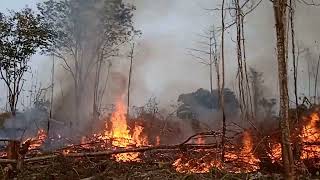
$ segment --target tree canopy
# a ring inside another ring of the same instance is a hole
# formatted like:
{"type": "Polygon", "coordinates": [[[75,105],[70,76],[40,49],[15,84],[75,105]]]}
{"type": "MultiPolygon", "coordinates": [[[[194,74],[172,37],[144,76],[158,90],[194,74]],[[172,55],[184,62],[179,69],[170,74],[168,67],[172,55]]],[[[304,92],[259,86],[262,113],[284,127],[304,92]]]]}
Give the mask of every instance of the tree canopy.
{"type": "Polygon", "coordinates": [[[23,77],[24,73],[28,70],[28,63],[32,55],[34,55],[38,50],[43,49],[51,45],[54,35],[51,30],[49,26],[43,21],[43,17],[39,15],[34,13],[30,8],[26,8],[18,12],[12,11],[7,15],[0,13],[0,70],[1,78],[5,83],[7,87],[9,94],[9,100],[11,111],[14,115],[15,113],[19,95],[23,86],[23,77]]]}
{"type": "MultiPolygon", "coordinates": [[[[181,94],[178,99],[179,100],[177,101],[182,103],[178,109],[177,113],[179,117],[181,117],[182,118],[185,114],[189,117],[196,118],[198,113],[197,110],[200,106],[203,109],[207,109],[208,111],[217,110],[219,109],[219,95],[218,90],[213,90],[213,94],[209,91],[201,88],[196,91],[191,93],[185,94],[181,94]]],[[[239,107],[239,103],[234,93],[230,89],[226,88],[223,92],[225,99],[224,97],[224,101],[226,108],[226,112],[228,113],[232,113],[237,112],[239,107]]]]}

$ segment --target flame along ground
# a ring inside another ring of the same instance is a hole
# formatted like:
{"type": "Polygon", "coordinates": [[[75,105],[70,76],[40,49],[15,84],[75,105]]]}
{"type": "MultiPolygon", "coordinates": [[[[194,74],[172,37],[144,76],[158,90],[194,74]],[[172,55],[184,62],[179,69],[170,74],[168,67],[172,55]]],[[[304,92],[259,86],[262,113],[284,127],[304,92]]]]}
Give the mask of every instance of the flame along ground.
{"type": "MultiPolygon", "coordinates": [[[[238,166],[229,166],[220,161],[220,155],[215,150],[207,149],[193,151],[192,155],[199,153],[200,156],[190,157],[190,154],[185,156],[184,154],[174,161],[173,166],[177,172],[186,173],[204,173],[208,172],[212,169],[223,169],[234,173],[258,171],[260,160],[255,155],[255,149],[252,137],[249,131],[244,131],[242,138],[242,147],[236,152],[236,147],[227,147],[235,150],[227,151],[225,155],[227,162],[235,162],[239,163],[238,166]]],[[[106,143],[102,146],[107,149],[110,145],[113,148],[128,148],[144,146],[149,146],[148,137],[143,132],[143,126],[136,124],[131,128],[128,125],[126,114],[126,107],[121,100],[116,104],[116,109],[111,116],[108,124],[106,120],[105,129],[102,133],[93,135],[90,141],[101,140],[106,143]]],[[[319,114],[316,112],[305,118],[304,119],[305,124],[299,134],[300,141],[306,144],[302,147],[301,160],[305,159],[320,158],[320,147],[315,145],[307,145],[310,143],[320,142],[319,126],[320,122],[319,114]]],[[[45,141],[47,137],[46,133],[42,128],[38,133],[36,137],[27,139],[30,143],[29,151],[30,150],[38,149],[45,141]]],[[[122,153],[112,156],[119,162],[138,161],[142,161],[139,157],[139,153],[122,153]]],[[[275,143],[270,145],[271,152],[269,155],[273,163],[281,161],[281,147],[280,143],[275,143]]],[[[201,145],[205,144],[206,140],[200,137],[193,140],[194,143],[201,145]]],[[[66,148],[62,153],[67,154],[74,151],[66,148]]],[[[156,145],[160,145],[160,136],[156,136],[156,145]]],[[[88,142],[88,138],[83,138],[81,142],[83,143],[88,142]]],[[[93,148],[89,145],[83,145],[84,148],[93,148]]]]}
{"type": "MultiPolygon", "coordinates": [[[[306,123],[299,134],[300,141],[304,144],[301,150],[301,152],[300,159],[305,160],[303,159],[308,159],[319,158],[320,156],[320,146],[316,145],[309,145],[313,143],[316,144],[318,143],[316,142],[320,142],[320,129],[319,131],[320,124],[320,120],[319,113],[314,112],[309,116],[303,118],[303,121],[306,123]]],[[[281,146],[280,142],[275,144],[271,145],[271,152],[269,156],[272,160],[273,163],[282,160],[281,155],[281,146]]]]}
{"type": "MultiPolygon", "coordinates": [[[[173,164],[177,171],[183,173],[205,173],[209,172],[212,168],[219,169],[226,169],[231,172],[237,173],[244,172],[251,172],[259,169],[259,164],[260,160],[254,155],[254,145],[252,140],[252,136],[247,130],[243,134],[242,144],[242,148],[239,152],[235,152],[229,151],[225,153],[226,161],[236,161],[245,163],[241,168],[236,168],[235,166],[229,167],[224,166],[219,159],[216,151],[207,150],[206,155],[199,158],[190,158],[182,157],[176,160],[173,164]]],[[[315,112],[310,115],[310,116],[303,118],[306,125],[303,126],[302,131],[298,134],[304,144],[300,157],[302,160],[316,158],[320,158],[320,146],[314,145],[307,145],[313,143],[320,142],[320,134],[319,130],[320,124],[320,120],[319,113],[315,112]]],[[[272,161],[272,163],[279,162],[282,160],[281,155],[281,143],[270,144],[271,151],[268,155],[272,161]]],[[[197,144],[204,144],[205,140],[199,137],[196,141],[197,144]]]]}
{"type": "MultiPolygon", "coordinates": [[[[253,153],[253,143],[251,135],[248,131],[244,131],[242,139],[242,148],[239,153],[239,151],[230,151],[226,152],[225,156],[225,160],[229,162],[235,161],[240,162],[246,166],[238,167],[235,166],[231,167],[227,167],[220,161],[221,157],[216,150],[201,150],[200,152],[206,151],[205,155],[199,158],[194,158],[182,157],[176,160],[173,164],[177,171],[183,173],[206,173],[213,169],[213,168],[218,169],[228,169],[228,171],[236,173],[245,172],[251,172],[259,169],[259,159],[256,158],[253,153]]],[[[197,138],[196,143],[199,144],[205,144],[205,140],[201,138],[197,138]]]]}

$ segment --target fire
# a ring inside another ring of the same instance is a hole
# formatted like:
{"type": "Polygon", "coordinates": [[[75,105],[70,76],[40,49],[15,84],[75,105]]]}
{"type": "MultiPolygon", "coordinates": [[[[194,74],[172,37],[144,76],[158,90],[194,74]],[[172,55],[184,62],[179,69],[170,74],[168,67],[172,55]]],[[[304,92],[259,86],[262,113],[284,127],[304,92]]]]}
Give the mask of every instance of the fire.
{"type": "Polygon", "coordinates": [[[247,131],[245,131],[243,135],[243,148],[241,152],[241,155],[243,155],[243,161],[249,164],[254,166],[254,170],[258,169],[257,163],[258,164],[260,162],[259,159],[254,156],[253,149],[253,142],[251,134],[247,131]]]}
{"type": "MultiPolygon", "coordinates": [[[[105,131],[105,134],[108,138],[108,136],[112,138],[112,145],[116,147],[127,147],[132,139],[127,123],[125,114],[126,110],[124,105],[121,101],[117,104],[116,109],[116,111],[112,113],[111,120],[111,131],[105,131]]],[[[108,125],[106,122],[106,127],[108,130],[108,125]]]]}
{"type": "Polygon", "coordinates": [[[39,148],[45,141],[47,137],[47,135],[44,129],[40,129],[39,131],[38,129],[37,135],[36,137],[27,139],[27,141],[31,141],[30,142],[29,150],[34,150],[39,148]]]}
{"type": "Polygon", "coordinates": [[[148,145],[148,141],[146,136],[143,133],[143,129],[145,129],[141,126],[137,125],[135,125],[133,135],[133,139],[137,147],[138,146],[143,146],[148,145]]]}
{"type": "MultiPolygon", "coordinates": [[[[106,123],[106,129],[102,136],[101,134],[98,139],[105,140],[110,139],[111,141],[112,146],[117,148],[127,148],[131,146],[135,146],[138,147],[148,145],[148,141],[147,137],[143,134],[143,127],[139,125],[135,124],[133,130],[133,132],[131,132],[127,123],[126,112],[126,106],[124,105],[122,101],[119,101],[116,106],[116,111],[112,113],[110,121],[111,123],[110,129],[108,126],[108,123],[106,123]]],[[[140,161],[139,157],[139,153],[121,153],[123,154],[119,154],[112,156],[115,157],[117,162],[121,161],[123,162],[132,161],[140,161]]]]}
{"type": "MultiPolygon", "coordinates": [[[[204,150],[196,151],[193,153],[200,153],[202,157],[196,157],[191,159],[184,156],[177,159],[173,164],[177,172],[186,173],[205,173],[209,172],[212,168],[221,169],[226,169],[231,172],[237,173],[244,172],[251,172],[259,169],[259,159],[254,156],[253,149],[253,143],[251,135],[249,132],[245,131],[243,134],[242,142],[243,140],[242,148],[240,152],[235,150],[226,151],[225,158],[227,162],[233,163],[237,161],[242,163],[245,165],[236,165],[229,167],[225,164],[220,161],[221,158],[215,150],[204,150]]],[[[199,137],[196,141],[197,144],[204,144],[205,142],[204,138],[199,137]]],[[[237,149],[234,147],[229,147],[232,149],[237,149]]]]}
{"type": "MultiPolygon", "coordinates": [[[[320,148],[316,145],[312,145],[312,143],[317,144],[317,142],[320,142],[320,136],[319,129],[318,125],[320,122],[319,114],[315,112],[310,115],[311,116],[303,119],[307,122],[306,124],[302,129],[299,136],[301,138],[301,142],[304,143],[301,154],[300,158],[303,159],[309,159],[316,158],[320,157],[320,148]]],[[[281,144],[279,143],[275,143],[277,144],[270,145],[271,152],[269,155],[273,163],[277,162],[282,160],[281,144]]]]}
{"type": "Polygon", "coordinates": [[[270,149],[271,150],[270,154],[267,155],[271,158],[272,162],[273,163],[277,162],[281,160],[282,160],[282,152],[281,145],[280,143],[276,143],[276,144],[269,145],[271,146],[270,149]]]}
{"type": "MultiPolygon", "coordinates": [[[[308,143],[313,143],[320,142],[320,136],[319,129],[320,119],[318,113],[312,113],[310,117],[309,121],[305,127],[303,128],[300,136],[303,143],[307,144],[308,143]]],[[[301,159],[305,159],[316,158],[320,157],[320,147],[316,145],[305,145],[303,148],[301,156],[301,159]]]]}
{"type": "Polygon", "coordinates": [[[177,172],[184,173],[208,173],[214,167],[218,169],[222,169],[222,163],[218,160],[213,160],[211,156],[213,155],[210,152],[198,159],[197,158],[189,160],[185,160],[187,159],[184,157],[178,158],[173,164],[177,172]]]}
{"type": "Polygon", "coordinates": [[[159,146],[160,144],[160,136],[156,136],[156,145],[159,146]]]}
{"type": "Polygon", "coordinates": [[[246,173],[255,171],[259,169],[259,164],[260,160],[254,156],[254,148],[252,136],[249,131],[245,131],[243,132],[242,143],[242,147],[240,151],[241,152],[234,151],[226,152],[225,156],[226,156],[227,161],[234,162],[232,161],[237,161],[241,163],[239,164],[243,163],[243,165],[238,165],[233,167],[230,171],[234,172],[235,173],[246,173]]]}

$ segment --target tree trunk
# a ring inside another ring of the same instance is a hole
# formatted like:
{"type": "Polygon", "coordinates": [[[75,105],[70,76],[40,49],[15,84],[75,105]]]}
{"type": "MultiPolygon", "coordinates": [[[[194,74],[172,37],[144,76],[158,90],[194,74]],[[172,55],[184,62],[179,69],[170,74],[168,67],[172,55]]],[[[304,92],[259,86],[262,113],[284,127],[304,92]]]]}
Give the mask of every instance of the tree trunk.
{"type": "Polygon", "coordinates": [[[314,104],[317,104],[317,86],[318,76],[319,70],[320,60],[320,56],[319,56],[317,64],[316,75],[315,76],[315,80],[314,95],[314,104]]]}
{"type": "Polygon", "coordinates": [[[101,53],[98,57],[98,61],[96,65],[96,69],[94,82],[93,99],[92,119],[92,123],[90,127],[90,131],[93,132],[93,126],[95,123],[95,122],[99,117],[99,111],[98,107],[99,101],[100,78],[101,70],[103,59],[103,53],[101,53]]]}
{"type": "Polygon", "coordinates": [[[9,101],[10,109],[12,116],[15,116],[16,114],[16,105],[15,100],[16,102],[15,98],[16,98],[15,94],[10,94],[9,97],[9,101]]]}
{"type": "Polygon", "coordinates": [[[130,104],[130,90],[131,84],[132,70],[133,60],[133,56],[135,45],[134,43],[133,43],[130,54],[130,65],[129,69],[128,82],[127,97],[127,116],[129,116],[130,104]]]}
{"type": "Polygon", "coordinates": [[[107,73],[106,77],[107,76],[103,85],[103,87],[101,91],[99,93],[99,99],[101,99],[101,101],[99,103],[98,110],[100,111],[102,103],[102,99],[104,98],[104,95],[106,91],[107,87],[110,74],[110,70],[112,65],[110,61],[109,60],[107,69],[107,73]]]}
{"type": "Polygon", "coordinates": [[[290,18],[291,36],[292,53],[293,65],[294,81],[294,85],[295,103],[296,107],[295,116],[295,122],[298,123],[299,114],[298,107],[299,106],[298,102],[298,98],[297,81],[297,63],[295,49],[295,39],[294,22],[294,9],[292,0],[289,1],[290,5],[290,18]]]}
{"type": "Polygon", "coordinates": [[[221,55],[222,73],[222,82],[220,94],[220,106],[222,113],[222,138],[221,140],[222,148],[221,159],[223,163],[225,159],[225,152],[226,134],[226,119],[224,105],[224,93],[225,75],[225,71],[224,52],[224,36],[225,32],[224,11],[225,0],[222,0],[222,8],[221,13],[222,21],[221,19],[222,26],[221,45],[221,55]]]}
{"type": "Polygon", "coordinates": [[[254,114],[254,118],[255,116],[257,119],[258,113],[258,91],[257,93],[258,89],[258,80],[256,76],[253,76],[252,79],[253,99],[254,114]]]}
{"type": "MultiPolygon", "coordinates": [[[[210,39],[209,44],[209,49],[210,47],[209,52],[209,62],[210,60],[209,65],[209,69],[210,73],[209,71],[210,75],[209,73],[210,79],[209,77],[210,81],[210,91],[212,95],[213,91],[213,82],[212,84],[213,78],[212,67],[213,63],[212,58],[212,38],[210,35],[209,41],[210,39]]],[[[214,37],[214,34],[213,35],[214,37]]]]}
{"type": "Polygon", "coordinates": [[[51,96],[50,105],[49,118],[47,124],[47,133],[49,137],[50,133],[49,135],[50,130],[50,121],[52,118],[53,105],[53,101],[54,85],[54,75],[55,67],[55,63],[54,54],[53,57],[52,67],[51,82],[51,96]]]}
{"type": "Polygon", "coordinates": [[[277,54],[278,68],[279,80],[280,102],[280,120],[282,148],[282,157],[285,173],[286,179],[294,179],[294,167],[293,156],[290,139],[289,115],[289,104],[288,87],[287,66],[286,51],[287,53],[286,27],[286,10],[287,0],[274,0],[273,5],[276,25],[277,45],[277,54]]]}

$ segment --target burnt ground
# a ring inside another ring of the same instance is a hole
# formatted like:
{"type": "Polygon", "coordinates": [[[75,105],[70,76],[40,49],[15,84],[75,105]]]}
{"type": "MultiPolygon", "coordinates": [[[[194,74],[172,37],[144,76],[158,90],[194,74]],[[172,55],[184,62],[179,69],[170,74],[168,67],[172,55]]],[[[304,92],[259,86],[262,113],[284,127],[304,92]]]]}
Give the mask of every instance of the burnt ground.
{"type": "Polygon", "coordinates": [[[21,172],[14,175],[11,177],[17,177],[17,179],[34,180],[52,179],[53,180],[57,179],[61,180],[80,179],[96,180],[121,179],[153,179],[157,180],[172,179],[218,179],[222,178],[227,179],[243,179],[248,175],[235,175],[212,171],[211,173],[203,174],[181,174],[176,172],[170,163],[152,162],[139,163],[135,162],[127,163],[119,163],[111,160],[93,159],[84,158],[74,159],[60,157],[48,162],[38,162],[35,164],[29,163],[25,165],[21,172]]]}
{"type": "MultiPolygon", "coordinates": [[[[76,180],[80,179],[85,180],[143,180],[151,179],[158,180],[164,180],[179,179],[183,180],[218,179],[232,179],[236,180],[243,179],[283,179],[279,174],[275,174],[260,172],[256,172],[248,174],[236,174],[226,173],[219,170],[211,170],[211,172],[204,174],[183,174],[176,172],[170,160],[166,161],[155,161],[153,160],[141,162],[132,162],[120,163],[108,158],[99,157],[93,158],[86,157],[76,158],[70,158],[62,156],[59,156],[54,159],[25,163],[20,171],[14,171],[9,179],[38,180],[76,180]]],[[[320,179],[320,176],[311,178],[301,176],[301,179],[320,179]]],[[[1,165],[2,172],[4,173],[5,165],[1,165]]],[[[3,180],[3,173],[0,176],[3,180]]]]}

